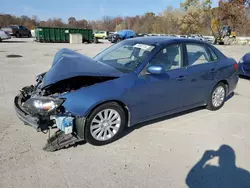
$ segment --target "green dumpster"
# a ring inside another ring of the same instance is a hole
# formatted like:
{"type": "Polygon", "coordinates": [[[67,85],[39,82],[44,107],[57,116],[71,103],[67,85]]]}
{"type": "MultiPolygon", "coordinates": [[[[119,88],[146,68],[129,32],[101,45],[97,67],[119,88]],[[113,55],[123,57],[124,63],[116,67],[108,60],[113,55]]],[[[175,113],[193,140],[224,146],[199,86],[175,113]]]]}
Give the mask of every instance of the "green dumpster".
{"type": "Polygon", "coordinates": [[[36,41],[38,42],[63,43],[69,43],[69,35],[72,34],[76,33],[78,34],[82,34],[83,41],[81,42],[86,42],[90,43],[93,42],[93,30],[91,29],[87,29],[69,28],[65,28],[47,27],[36,27],[35,29],[36,41]]]}

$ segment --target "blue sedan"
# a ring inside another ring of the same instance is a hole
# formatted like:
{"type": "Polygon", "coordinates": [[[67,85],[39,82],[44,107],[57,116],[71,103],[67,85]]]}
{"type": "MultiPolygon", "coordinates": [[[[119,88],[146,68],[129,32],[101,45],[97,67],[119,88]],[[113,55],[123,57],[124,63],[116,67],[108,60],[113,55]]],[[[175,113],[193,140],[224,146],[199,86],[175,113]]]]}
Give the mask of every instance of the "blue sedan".
{"type": "Polygon", "coordinates": [[[246,77],[250,77],[250,53],[245,54],[240,60],[239,63],[239,75],[246,76],[246,77]]]}
{"type": "Polygon", "coordinates": [[[122,41],[104,50],[92,59],[69,49],[63,49],[57,52],[51,67],[48,71],[37,76],[36,85],[24,87],[16,97],[14,101],[17,114],[20,119],[40,131],[45,131],[53,127],[60,129],[59,134],[72,135],[77,139],[84,140],[94,145],[102,145],[110,143],[119,138],[125,127],[129,127],[149,120],[201,106],[205,106],[210,110],[219,110],[224,104],[226,97],[234,91],[238,82],[238,63],[233,59],[227,57],[215,47],[202,41],[191,39],[164,37],[148,37],[144,38],[135,38],[122,41]]]}

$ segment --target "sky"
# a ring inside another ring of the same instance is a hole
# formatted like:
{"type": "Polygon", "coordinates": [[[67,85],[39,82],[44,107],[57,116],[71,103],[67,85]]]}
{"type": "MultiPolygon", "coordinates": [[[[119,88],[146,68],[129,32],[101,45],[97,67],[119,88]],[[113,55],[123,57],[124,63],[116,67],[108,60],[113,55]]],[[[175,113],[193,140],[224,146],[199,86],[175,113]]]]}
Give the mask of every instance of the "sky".
{"type": "MultiPolygon", "coordinates": [[[[177,9],[184,0],[123,0],[125,1],[119,0],[12,0],[10,1],[4,0],[0,4],[0,13],[12,14],[18,16],[25,15],[29,16],[36,15],[41,20],[46,20],[49,18],[61,18],[65,21],[67,21],[69,17],[73,16],[78,20],[82,19],[89,20],[96,20],[100,19],[104,16],[129,16],[142,15],[146,12],[153,12],[157,14],[163,11],[166,7],[170,5],[177,9]]],[[[213,0],[213,6],[217,6],[218,0],[213,0]]]]}

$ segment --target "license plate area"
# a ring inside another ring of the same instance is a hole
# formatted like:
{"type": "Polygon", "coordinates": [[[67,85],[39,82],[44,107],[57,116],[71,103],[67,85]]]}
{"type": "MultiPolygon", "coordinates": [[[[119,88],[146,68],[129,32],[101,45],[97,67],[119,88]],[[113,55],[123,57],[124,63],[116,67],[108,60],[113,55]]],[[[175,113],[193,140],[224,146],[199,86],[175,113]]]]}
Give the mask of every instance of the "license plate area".
{"type": "Polygon", "coordinates": [[[63,131],[64,132],[66,133],[64,134],[71,134],[73,131],[73,122],[74,118],[73,117],[65,116],[53,116],[52,119],[54,119],[56,123],[57,128],[63,131]]]}

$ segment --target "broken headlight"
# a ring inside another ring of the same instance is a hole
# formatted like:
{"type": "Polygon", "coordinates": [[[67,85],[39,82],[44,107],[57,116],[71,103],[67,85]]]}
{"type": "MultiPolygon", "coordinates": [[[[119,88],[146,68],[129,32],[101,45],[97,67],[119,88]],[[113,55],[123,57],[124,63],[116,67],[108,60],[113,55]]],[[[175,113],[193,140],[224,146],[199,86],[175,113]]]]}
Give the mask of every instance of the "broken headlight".
{"type": "Polygon", "coordinates": [[[45,115],[50,113],[56,110],[64,101],[64,99],[61,99],[49,97],[34,97],[27,100],[27,101],[23,103],[23,107],[27,109],[28,111],[33,113],[36,114],[45,115]]]}

